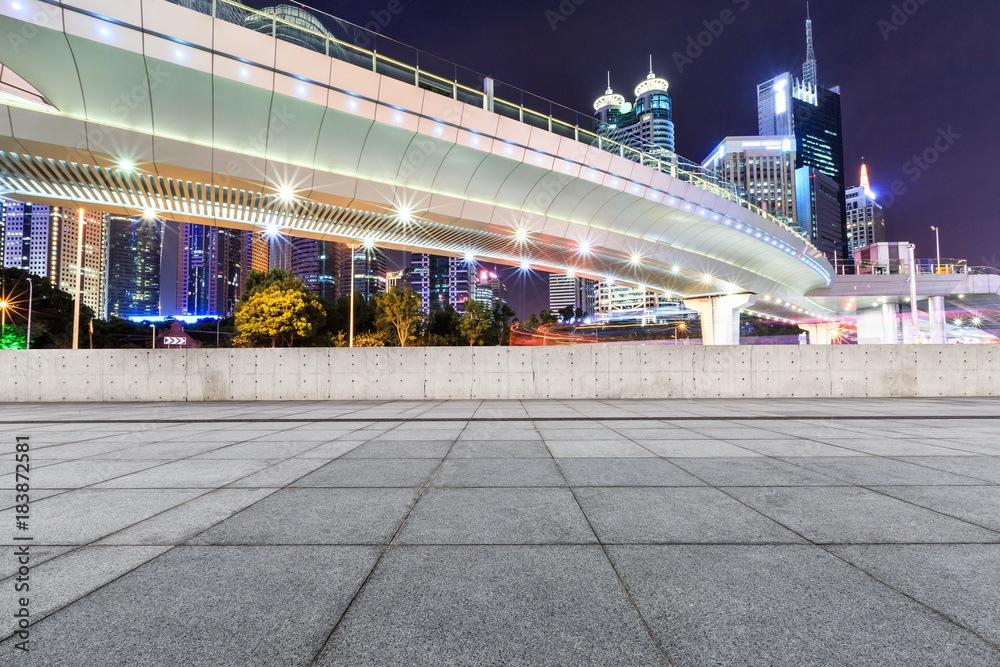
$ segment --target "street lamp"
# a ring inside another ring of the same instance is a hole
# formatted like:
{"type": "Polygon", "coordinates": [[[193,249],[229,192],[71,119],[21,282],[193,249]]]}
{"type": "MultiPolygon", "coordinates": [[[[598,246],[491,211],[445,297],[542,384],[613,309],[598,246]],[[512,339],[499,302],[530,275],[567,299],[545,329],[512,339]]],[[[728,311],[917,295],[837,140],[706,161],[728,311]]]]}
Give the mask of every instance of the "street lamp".
{"type": "Polygon", "coordinates": [[[939,228],[936,226],[931,226],[931,228],[935,233],[936,237],[937,259],[937,264],[936,273],[941,273],[941,255],[940,251],[939,228]]]}
{"type": "Polygon", "coordinates": [[[26,344],[26,349],[30,350],[31,332],[31,322],[33,298],[33,284],[29,275],[27,279],[29,286],[28,316],[27,319],[26,344]]]}
{"type": "Polygon", "coordinates": [[[349,308],[349,347],[353,349],[354,325],[354,302],[355,280],[355,259],[356,251],[361,245],[356,243],[352,243],[347,245],[351,251],[350,291],[349,308]]]}

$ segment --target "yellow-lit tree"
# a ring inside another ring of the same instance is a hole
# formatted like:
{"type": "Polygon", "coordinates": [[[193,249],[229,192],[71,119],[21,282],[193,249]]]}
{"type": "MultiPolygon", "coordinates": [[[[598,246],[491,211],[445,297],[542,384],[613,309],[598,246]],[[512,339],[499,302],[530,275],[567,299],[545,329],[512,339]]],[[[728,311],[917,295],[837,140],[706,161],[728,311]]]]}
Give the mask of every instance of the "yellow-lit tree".
{"type": "Polygon", "coordinates": [[[317,298],[306,290],[304,285],[274,284],[244,296],[236,308],[236,330],[240,339],[252,345],[257,345],[269,339],[272,346],[292,346],[296,340],[309,338],[323,322],[323,311],[317,298]]]}
{"type": "Polygon", "coordinates": [[[417,328],[422,318],[420,307],[421,303],[419,298],[412,289],[403,290],[398,285],[386,293],[376,295],[376,327],[385,340],[396,339],[401,347],[405,347],[409,341],[415,340],[417,328]]]}
{"type": "Polygon", "coordinates": [[[477,341],[490,325],[492,317],[492,310],[487,302],[471,300],[465,301],[464,312],[461,318],[460,325],[461,332],[469,341],[470,346],[474,346],[477,341]]]}

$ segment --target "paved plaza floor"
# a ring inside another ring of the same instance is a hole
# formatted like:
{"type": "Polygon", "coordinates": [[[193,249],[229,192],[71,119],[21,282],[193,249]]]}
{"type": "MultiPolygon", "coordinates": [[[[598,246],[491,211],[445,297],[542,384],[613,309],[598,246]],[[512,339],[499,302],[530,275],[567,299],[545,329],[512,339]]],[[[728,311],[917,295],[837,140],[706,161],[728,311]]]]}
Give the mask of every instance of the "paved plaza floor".
{"type": "Polygon", "coordinates": [[[1000,665],[1000,401],[980,399],[888,400],[664,401],[481,401],[158,404],[1,404],[0,554],[0,664],[89,666],[194,665],[789,665],[1000,665]],[[15,436],[29,436],[31,502],[27,530],[16,530],[15,436]],[[28,596],[30,654],[18,651],[14,615],[28,596]],[[18,592],[16,548],[30,543],[30,595],[18,592]]]}

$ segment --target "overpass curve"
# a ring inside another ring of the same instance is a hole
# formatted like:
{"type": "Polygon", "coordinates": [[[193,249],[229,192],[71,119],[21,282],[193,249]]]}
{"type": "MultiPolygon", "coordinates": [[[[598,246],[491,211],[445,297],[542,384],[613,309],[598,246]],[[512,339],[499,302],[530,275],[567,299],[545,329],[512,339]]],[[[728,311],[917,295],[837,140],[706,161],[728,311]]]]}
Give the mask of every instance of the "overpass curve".
{"type": "Polygon", "coordinates": [[[96,0],[3,0],[0,4],[0,64],[0,180],[5,196],[31,201],[166,218],[260,231],[275,225],[287,234],[334,240],[367,240],[381,247],[430,251],[638,285],[686,298],[744,293],[768,296],[758,307],[790,319],[835,319],[835,312],[805,295],[831,283],[833,271],[821,254],[791,228],[710,185],[687,179],[669,164],[641,163],[590,145],[579,127],[572,137],[521,122],[420,86],[380,73],[375,54],[370,69],[161,0],[107,3],[96,0]]]}

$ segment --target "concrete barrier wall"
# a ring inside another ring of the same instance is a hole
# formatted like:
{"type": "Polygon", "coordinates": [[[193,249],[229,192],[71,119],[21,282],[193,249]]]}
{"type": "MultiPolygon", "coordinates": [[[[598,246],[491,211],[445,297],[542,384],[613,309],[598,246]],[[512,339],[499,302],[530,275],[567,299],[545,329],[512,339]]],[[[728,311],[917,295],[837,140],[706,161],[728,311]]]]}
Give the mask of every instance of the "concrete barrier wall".
{"type": "Polygon", "coordinates": [[[583,345],[562,347],[466,348],[359,348],[47,351],[0,351],[0,402],[33,401],[163,401],[409,399],[736,398],[1000,396],[1000,346],[760,346],[752,347],[596,346],[583,345]]]}

